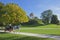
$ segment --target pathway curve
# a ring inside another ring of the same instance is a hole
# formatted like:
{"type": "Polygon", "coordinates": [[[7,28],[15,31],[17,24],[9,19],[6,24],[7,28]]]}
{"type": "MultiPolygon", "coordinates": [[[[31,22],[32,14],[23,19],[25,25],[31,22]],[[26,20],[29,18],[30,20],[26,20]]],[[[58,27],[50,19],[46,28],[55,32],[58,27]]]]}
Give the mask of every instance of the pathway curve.
{"type": "Polygon", "coordinates": [[[19,34],[29,36],[39,37],[44,38],[52,38],[56,40],[60,40],[60,36],[49,35],[45,34],[35,34],[31,33],[19,32],[11,32],[9,33],[15,34],[19,34]]]}
{"type": "MultiPolygon", "coordinates": [[[[19,32],[8,32],[14,34],[19,34],[29,36],[39,37],[44,38],[52,38],[56,40],[60,40],[60,36],[51,35],[43,34],[35,34],[31,33],[19,32]]],[[[0,30],[0,32],[5,32],[1,30],[0,30]]]]}

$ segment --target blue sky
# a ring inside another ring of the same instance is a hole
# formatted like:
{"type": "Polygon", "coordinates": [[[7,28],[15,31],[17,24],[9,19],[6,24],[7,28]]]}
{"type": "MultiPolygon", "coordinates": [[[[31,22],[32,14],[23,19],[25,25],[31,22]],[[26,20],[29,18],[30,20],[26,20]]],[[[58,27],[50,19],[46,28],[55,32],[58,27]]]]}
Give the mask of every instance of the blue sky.
{"type": "Polygon", "coordinates": [[[32,11],[34,14],[34,15],[40,18],[41,13],[46,10],[51,9],[52,10],[54,14],[58,15],[59,20],[60,18],[60,0],[0,0],[0,2],[2,2],[6,4],[7,3],[13,3],[17,4],[25,10],[28,16],[32,11]]]}

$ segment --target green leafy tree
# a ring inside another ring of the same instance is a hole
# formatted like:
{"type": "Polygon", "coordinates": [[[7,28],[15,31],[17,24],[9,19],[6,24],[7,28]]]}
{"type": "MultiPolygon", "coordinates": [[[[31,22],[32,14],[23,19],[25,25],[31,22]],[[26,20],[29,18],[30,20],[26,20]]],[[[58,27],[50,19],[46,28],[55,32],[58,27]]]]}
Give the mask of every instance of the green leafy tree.
{"type": "Polygon", "coordinates": [[[57,15],[52,15],[51,22],[53,24],[58,24],[59,22],[58,17],[57,19],[57,15]]]}
{"type": "Polygon", "coordinates": [[[4,14],[3,7],[4,9],[4,4],[0,2],[0,26],[3,25],[2,16],[4,14]]]}
{"type": "Polygon", "coordinates": [[[52,10],[47,10],[41,13],[42,21],[44,24],[49,24],[51,22],[52,10]]]}
{"type": "Polygon", "coordinates": [[[20,7],[18,5],[14,4],[7,4],[7,6],[6,4],[2,10],[4,11],[3,15],[1,15],[2,17],[1,18],[1,22],[3,22],[5,24],[17,24],[25,22],[28,22],[29,19],[28,18],[25,11],[20,7]]]}
{"type": "Polygon", "coordinates": [[[34,17],[35,21],[36,20],[40,19],[38,17],[34,17]]]}
{"type": "Polygon", "coordinates": [[[34,14],[32,13],[30,13],[30,18],[33,19],[34,19],[34,14]]]}
{"type": "Polygon", "coordinates": [[[1,11],[4,6],[4,4],[0,2],[0,13],[1,11]]]}

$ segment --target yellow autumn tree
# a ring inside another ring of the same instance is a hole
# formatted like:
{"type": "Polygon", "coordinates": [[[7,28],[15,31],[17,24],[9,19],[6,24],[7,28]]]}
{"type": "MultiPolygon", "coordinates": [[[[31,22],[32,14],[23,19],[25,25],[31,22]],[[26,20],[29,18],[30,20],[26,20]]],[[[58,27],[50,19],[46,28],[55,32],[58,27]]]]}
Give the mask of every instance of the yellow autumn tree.
{"type": "Polygon", "coordinates": [[[29,19],[28,18],[25,11],[19,6],[15,4],[9,4],[5,5],[5,7],[3,8],[4,14],[2,15],[2,19],[5,24],[15,24],[19,23],[28,22],[29,19]]]}

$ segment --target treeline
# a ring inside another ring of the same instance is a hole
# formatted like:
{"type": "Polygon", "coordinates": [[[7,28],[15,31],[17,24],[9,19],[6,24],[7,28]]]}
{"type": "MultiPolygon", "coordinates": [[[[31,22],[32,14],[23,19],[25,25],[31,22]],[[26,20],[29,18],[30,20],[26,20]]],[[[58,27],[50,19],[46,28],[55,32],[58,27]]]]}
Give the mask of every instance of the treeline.
{"type": "Polygon", "coordinates": [[[30,13],[29,17],[28,15],[29,21],[25,23],[22,24],[25,25],[40,25],[44,24],[42,25],[53,24],[60,24],[58,18],[58,16],[52,13],[54,12],[51,10],[45,10],[47,11],[43,11],[41,14],[40,20],[38,17],[34,16],[34,13],[30,13]]]}
{"type": "Polygon", "coordinates": [[[47,10],[41,13],[42,21],[44,24],[59,24],[58,16],[52,13],[54,12],[51,10],[47,10]]]}
{"type": "MultiPolygon", "coordinates": [[[[13,3],[5,4],[0,2],[0,26],[3,25],[8,25],[9,24],[16,25],[20,24],[25,25],[40,25],[45,24],[43,25],[52,24],[59,24],[59,21],[57,15],[54,15],[52,11],[53,10],[47,10],[41,13],[41,18],[39,19],[38,17],[34,16],[34,13],[30,13],[30,14],[31,15],[27,16],[25,11],[19,6],[18,5],[13,3]]],[[[37,14],[38,14],[38,13],[37,12],[37,14]]]]}

